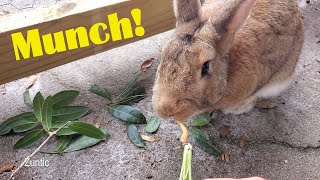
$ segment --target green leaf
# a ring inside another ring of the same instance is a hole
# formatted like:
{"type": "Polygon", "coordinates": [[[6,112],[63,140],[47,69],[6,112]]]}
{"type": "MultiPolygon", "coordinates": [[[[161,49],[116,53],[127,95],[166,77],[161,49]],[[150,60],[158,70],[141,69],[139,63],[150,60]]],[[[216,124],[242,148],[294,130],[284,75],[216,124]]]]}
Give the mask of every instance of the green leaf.
{"type": "Polygon", "coordinates": [[[44,133],[44,130],[42,129],[35,129],[37,130],[33,130],[25,134],[25,136],[18,141],[14,146],[14,149],[20,149],[25,148],[30,146],[41,138],[44,133]]]}
{"type": "Polygon", "coordinates": [[[144,129],[145,129],[145,131],[149,133],[153,133],[156,132],[159,127],[161,122],[159,118],[155,116],[153,116],[147,124],[144,129]]]}
{"type": "Polygon", "coordinates": [[[55,147],[55,150],[53,151],[57,152],[61,152],[66,149],[67,145],[71,142],[72,138],[72,136],[60,136],[62,137],[58,137],[58,139],[57,143],[55,147]]]}
{"type": "MultiPolygon", "coordinates": [[[[102,140],[98,139],[92,138],[85,136],[81,136],[75,140],[68,145],[68,147],[62,152],[71,152],[87,148],[92,146],[100,142],[102,140]]],[[[105,136],[107,136],[107,130],[103,128],[103,129],[100,130],[104,133],[105,136]]]]}
{"type": "Polygon", "coordinates": [[[209,113],[205,113],[201,114],[197,116],[196,117],[192,122],[192,125],[190,126],[194,126],[199,127],[204,126],[210,122],[211,121],[211,117],[209,113]]]}
{"type": "Polygon", "coordinates": [[[135,75],[122,89],[118,94],[116,100],[119,99],[121,99],[127,97],[128,94],[133,88],[136,84],[142,73],[141,71],[135,75]]]}
{"type": "Polygon", "coordinates": [[[33,101],[33,109],[35,117],[37,118],[39,122],[42,122],[42,111],[44,100],[44,99],[41,93],[39,91],[34,98],[33,101]]]}
{"type": "Polygon", "coordinates": [[[24,119],[25,118],[33,116],[33,113],[31,112],[25,112],[27,113],[23,113],[19,115],[12,117],[5,121],[1,123],[0,128],[0,135],[4,135],[9,133],[12,129],[13,127],[25,124],[26,123],[24,119]]]}
{"type": "Polygon", "coordinates": [[[208,140],[200,137],[197,137],[193,135],[192,134],[191,139],[192,144],[193,144],[198,147],[202,150],[212,155],[217,156],[221,153],[217,148],[212,145],[211,144],[208,140]]]}
{"type": "Polygon", "coordinates": [[[55,109],[54,108],[52,114],[53,118],[52,122],[64,122],[76,120],[82,117],[88,113],[89,109],[90,108],[79,106],[70,106],[61,108],[55,109]]]}
{"type": "Polygon", "coordinates": [[[74,100],[78,97],[79,93],[79,91],[71,90],[65,90],[67,91],[62,91],[56,94],[52,97],[53,105],[54,110],[56,108],[58,108],[65,107],[69,105],[74,102],[74,100]]]}
{"type": "Polygon", "coordinates": [[[24,123],[22,123],[19,125],[14,126],[13,129],[14,132],[17,133],[25,132],[30,130],[34,128],[39,125],[39,123],[35,117],[36,116],[29,116],[31,117],[27,117],[23,118],[24,123]]]}
{"type": "Polygon", "coordinates": [[[67,127],[65,127],[61,129],[57,132],[57,134],[55,135],[60,136],[67,136],[75,134],[76,134],[78,133],[74,131],[67,127]]]}
{"type": "Polygon", "coordinates": [[[106,139],[106,135],[99,129],[92,125],[84,122],[74,122],[67,125],[69,126],[67,127],[73,131],[78,132],[80,134],[90,137],[98,139],[104,140],[106,139]]]}
{"type": "Polygon", "coordinates": [[[66,122],[53,122],[51,128],[52,129],[57,129],[65,125],[66,128],[66,122]]]}
{"type": "Polygon", "coordinates": [[[26,90],[23,94],[24,102],[28,107],[32,108],[33,106],[33,105],[29,92],[29,90],[26,90]]]}
{"type": "Polygon", "coordinates": [[[199,129],[195,127],[192,127],[191,130],[192,135],[196,137],[196,138],[203,139],[207,141],[209,141],[209,137],[207,133],[202,130],[199,129]]]}
{"type": "Polygon", "coordinates": [[[132,143],[136,146],[139,147],[144,147],[146,146],[144,141],[143,141],[141,136],[136,126],[132,124],[127,124],[127,130],[126,128],[127,134],[127,135],[132,143]]]}
{"type": "Polygon", "coordinates": [[[146,124],[146,119],[144,115],[139,111],[132,107],[127,105],[112,105],[107,107],[108,112],[112,114],[115,117],[127,123],[128,124],[146,124]]]}
{"type": "Polygon", "coordinates": [[[107,99],[111,101],[111,95],[108,91],[108,90],[99,86],[95,84],[91,86],[90,89],[91,92],[96,94],[107,99]]]}
{"type": "Polygon", "coordinates": [[[145,88],[143,86],[137,85],[137,86],[132,89],[132,90],[128,92],[128,94],[123,95],[124,97],[120,100],[119,100],[117,104],[125,105],[129,105],[135,103],[136,103],[145,98],[145,88]]]}
{"type": "Polygon", "coordinates": [[[42,111],[42,119],[41,123],[45,129],[49,129],[51,128],[52,120],[52,98],[53,97],[49,96],[44,100],[42,111]]]}
{"type": "Polygon", "coordinates": [[[56,122],[52,124],[51,129],[52,130],[54,131],[58,129],[63,126],[65,126],[59,130],[56,135],[59,136],[66,136],[75,134],[79,134],[77,132],[73,131],[66,126],[66,122],[57,122],[56,124],[56,122]]]}

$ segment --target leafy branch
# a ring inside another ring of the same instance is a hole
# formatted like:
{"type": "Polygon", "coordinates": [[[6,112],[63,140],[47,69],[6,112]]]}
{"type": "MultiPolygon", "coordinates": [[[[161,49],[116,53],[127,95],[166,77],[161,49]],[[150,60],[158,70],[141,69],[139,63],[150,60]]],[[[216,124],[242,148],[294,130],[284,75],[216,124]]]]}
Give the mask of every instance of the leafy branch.
{"type": "Polygon", "coordinates": [[[143,113],[131,106],[134,104],[145,98],[146,94],[146,90],[143,86],[138,83],[141,77],[146,70],[151,67],[154,59],[153,59],[146,60],[141,66],[140,71],[135,74],[132,79],[129,80],[124,87],[122,87],[120,91],[113,95],[109,92],[107,88],[101,87],[95,84],[91,86],[90,91],[108,100],[107,111],[116,118],[126,124],[127,135],[131,142],[138,147],[143,148],[147,147],[142,137],[139,132],[136,125],[141,124],[147,124],[145,127],[145,131],[148,133],[152,133],[156,132],[160,125],[160,121],[158,117],[153,117],[147,122],[146,118],[143,113]]]}
{"type": "Polygon", "coordinates": [[[25,104],[32,108],[32,111],[23,113],[8,119],[0,124],[0,135],[6,135],[12,132],[15,133],[21,133],[26,132],[26,134],[19,140],[15,143],[14,148],[19,149],[26,148],[35,143],[45,135],[43,134],[48,134],[47,138],[37,147],[33,153],[26,157],[22,163],[17,168],[13,170],[10,179],[12,179],[15,175],[34,155],[38,153],[49,140],[54,136],[58,136],[58,140],[55,148],[52,152],[59,153],[63,153],[70,152],[86,148],[96,144],[102,140],[106,140],[107,133],[106,129],[100,129],[88,123],[77,121],[80,118],[86,115],[89,110],[87,107],[79,106],[70,106],[78,96],[80,92],[71,90],[67,91],[61,91],[53,96],[49,96],[45,99],[40,92],[37,93],[32,102],[28,89],[23,95],[25,104]]]}

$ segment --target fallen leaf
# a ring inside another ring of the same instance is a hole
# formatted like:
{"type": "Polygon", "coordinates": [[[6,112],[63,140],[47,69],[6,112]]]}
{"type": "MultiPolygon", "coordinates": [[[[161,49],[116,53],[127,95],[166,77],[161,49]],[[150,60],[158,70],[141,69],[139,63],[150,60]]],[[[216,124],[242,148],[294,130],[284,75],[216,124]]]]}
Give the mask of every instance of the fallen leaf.
{"type": "Polygon", "coordinates": [[[7,91],[6,86],[4,85],[0,85],[0,93],[3,95],[5,95],[7,91]]]}
{"type": "Polygon", "coordinates": [[[230,158],[228,153],[227,152],[223,152],[220,156],[220,160],[225,162],[228,163],[230,162],[230,158]]]}
{"type": "Polygon", "coordinates": [[[206,139],[206,137],[204,136],[196,136],[193,134],[192,133],[191,139],[191,143],[199,148],[205,152],[206,152],[210,154],[215,156],[219,156],[221,152],[213,145],[211,144],[210,140],[206,139]]]}
{"type": "Polygon", "coordinates": [[[252,113],[250,112],[246,112],[242,114],[247,117],[251,116],[252,113]]]}
{"type": "Polygon", "coordinates": [[[7,172],[13,170],[14,166],[14,165],[10,163],[6,163],[1,167],[0,171],[0,175],[4,173],[5,172],[7,172]]]}
{"type": "Polygon", "coordinates": [[[157,158],[156,157],[155,162],[159,162],[158,163],[162,161],[164,159],[160,158],[157,158]]]}
{"type": "Polygon", "coordinates": [[[14,149],[22,149],[30,146],[39,140],[43,135],[45,131],[43,130],[45,129],[35,129],[31,131],[30,131],[24,135],[24,137],[17,141],[14,146],[14,149]]]}
{"type": "Polygon", "coordinates": [[[308,67],[309,66],[315,62],[316,62],[320,63],[320,60],[316,59],[314,59],[310,61],[309,59],[309,62],[305,62],[304,64],[304,68],[308,67]]]}
{"type": "MultiPolygon", "coordinates": [[[[64,127],[62,128],[58,131],[56,135],[59,136],[68,136],[76,134],[80,134],[76,132],[71,130],[71,129],[67,127],[64,127]]],[[[56,130],[55,127],[54,130],[56,130]]]]}
{"type": "MultiPolygon", "coordinates": [[[[64,152],[71,152],[81,150],[92,146],[95,145],[101,141],[103,141],[99,139],[91,138],[87,136],[82,135],[70,143],[63,151],[64,152]]],[[[107,137],[107,129],[103,128],[101,130],[107,137]]]]}
{"type": "Polygon", "coordinates": [[[58,139],[57,143],[55,147],[55,150],[53,151],[57,152],[61,152],[65,149],[66,149],[67,146],[71,141],[73,137],[68,135],[69,136],[62,136],[58,137],[58,139]]]}
{"type": "Polygon", "coordinates": [[[212,120],[216,119],[217,115],[217,113],[216,112],[212,112],[211,115],[211,120],[212,120]]]}
{"type": "Polygon", "coordinates": [[[261,109],[270,109],[278,107],[279,106],[275,103],[269,100],[261,100],[263,101],[258,101],[255,106],[256,108],[261,109]]]}
{"type": "Polygon", "coordinates": [[[198,127],[192,127],[190,128],[192,135],[193,136],[197,138],[199,138],[209,142],[210,140],[209,141],[209,136],[206,132],[202,130],[197,128],[198,127]]]}
{"type": "Polygon", "coordinates": [[[93,138],[103,140],[105,140],[107,136],[106,133],[105,133],[96,127],[90,124],[83,122],[78,121],[70,123],[69,122],[68,128],[82,135],[84,135],[93,138]]]}
{"type": "Polygon", "coordinates": [[[6,15],[10,14],[10,12],[6,10],[2,10],[1,15],[6,15]]]}
{"type": "Polygon", "coordinates": [[[305,68],[311,65],[311,63],[309,62],[304,64],[304,68],[305,68]]]}
{"type": "Polygon", "coordinates": [[[90,90],[91,92],[96,94],[109,100],[110,102],[112,99],[111,94],[109,92],[106,88],[103,88],[95,84],[91,85],[89,92],[90,90]]]}
{"type": "Polygon", "coordinates": [[[6,120],[0,124],[0,136],[10,133],[10,132],[14,127],[27,124],[30,117],[31,118],[35,118],[32,112],[27,112],[20,114],[10,118],[6,120]]]}
{"type": "Polygon", "coordinates": [[[30,96],[29,90],[26,90],[23,94],[24,103],[25,103],[28,107],[33,108],[33,103],[30,96]]]}
{"type": "Polygon", "coordinates": [[[244,148],[245,144],[245,139],[244,135],[241,135],[240,138],[240,148],[244,148]]]}
{"type": "Polygon", "coordinates": [[[147,122],[145,116],[139,111],[131,106],[125,105],[111,105],[107,107],[107,111],[120,120],[128,124],[146,124],[147,122]]]}
{"type": "Polygon", "coordinates": [[[98,128],[100,128],[100,123],[99,122],[95,122],[93,125],[98,128]]]}
{"type": "Polygon", "coordinates": [[[137,127],[133,124],[127,124],[127,135],[132,143],[136,146],[141,148],[145,148],[146,146],[145,142],[142,139],[141,135],[138,131],[137,127]]]}
{"type": "Polygon", "coordinates": [[[153,62],[155,59],[156,58],[151,58],[143,62],[141,66],[141,70],[144,71],[152,66],[153,62]]]}
{"type": "Polygon", "coordinates": [[[146,174],[146,178],[148,179],[152,179],[153,177],[153,175],[151,174],[146,174]]]}
{"type": "Polygon", "coordinates": [[[69,106],[65,107],[53,109],[52,114],[52,122],[57,123],[61,122],[65,123],[68,121],[73,121],[78,119],[84,116],[88,113],[89,109],[87,107],[79,106],[69,106]]]}
{"type": "Polygon", "coordinates": [[[77,97],[78,97],[79,93],[79,91],[73,90],[64,90],[66,91],[61,91],[57,93],[53,96],[52,95],[53,107],[54,109],[59,108],[66,107],[74,102],[77,97]]]}
{"type": "Polygon", "coordinates": [[[230,157],[228,153],[225,153],[224,157],[225,155],[225,162],[228,163],[230,162],[230,157]]]}
{"type": "Polygon", "coordinates": [[[219,157],[219,158],[221,161],[225,161],[224,153],[222,153],[219,157]]]}
{"type": "Polygon", "coordinates": [[[38,77],[35,75],[31,75],[33,76],[30,76],[26,79],[25,84],[26,89],[28,89],[32,87],[36,81],[38,77]]]}
{"type": "Polygon", "coordinates": [[[195,127],[199,127],[207,125],[211,120],[211,115],[210,117],[209,113],[205,113],[201,114],[195,117],[193,121],[192,120],[192,124],[191,126],[195,127]]]}
{"type": "Polygon", "coordinates": [[[141,134],[141,138],[146,141],[151,142],[155,142],[157,139],[153,137],[141,134]]]}
{"type": "Polygon", "coordinates": [[[159,127],[161,122],[159,118],[155,116],[153,116],[148,122],[144,129],[145,129],[145,131],[149,133],[153,133],[157,131],[159,127]]]}
{"type": "Polygon", "coordinates": [[[227,126],[224,125],[224,126],[219,129],[220,135],[220,137],[225,137],[229,136],[231,131],[228,129],[231,127],[227,126]]]}

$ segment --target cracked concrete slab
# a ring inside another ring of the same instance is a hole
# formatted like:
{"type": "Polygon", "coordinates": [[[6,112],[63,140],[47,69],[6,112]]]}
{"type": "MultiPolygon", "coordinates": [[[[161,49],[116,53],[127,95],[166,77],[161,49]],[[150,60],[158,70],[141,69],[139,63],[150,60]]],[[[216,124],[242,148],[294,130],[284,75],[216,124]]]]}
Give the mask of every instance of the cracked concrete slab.
{"type": "Polygon", "coordinates": [[[5,5],[11,3],[12,0],[1,0],[0,3],[0,5],[5,5]]]}
{"type": "MultiPolygon", "coordinates": [[[[197,148],[194,148],[193,162],[193,176],[195,180],[211,177],[237,177],[260,176],[272,180],[313,180],[320,179],[320,112],[320,50],[320,0],[311,0],[308,4],[305,0],[300,0],[300,5],[306,27],[305,42],[296,72],[296,81],[292,87],[279,97],[272,99],[277,102],[278,107],[266,110],[256,109],[247,114],[239,116],[218,114],[217,118],[203,129],[209,133],[212,140],[220,150],[230,153],[230,163],[224,163],[197,148]],[[229,126],[231,131],[229,138],[219,138],[219,128],[225,125],[229,126]],[[241,135],[245,136],[246,142],[243,150],[239,146],[239,140],[241,135]]],[[[161,46],[171,37],[173,31],[170,31],[153,37],[74,62],[37,74],[38,78],[29,91],[33,97],[39,90],[45,95],[51,95],[61,90],[68,89],[80,90],[80,96],[76,103],[78,105],[86,105],[91,109],[91,113],[82,120],[97,123],[108,129],[110,136],[108,140],[92,148],[77,152],[59,155],[38,154],[33,158],[39,160],[44,159],[49,161],[49,167],[26,167],[18,174],[17,179],[81,179],[122,179],[137,180],[150,178],[155,180],[178,179],[181,163],[183,150],[179,148],[178,138],[180,134],[178,126],[172,121],[162,121],[159,131],[154,135],[161,139],[155,143],[147,143],[148,150],[139,149],[133,146],[126,136],[124,124],[118,121],[105,112],[106,101],[89,92],[90,85],[95,83],[107,87],[114,93],[121,88],[139,68],[140,64],[147,59],[153,57],[159,60],[161,46]]],[[[22,94],[25,89],[25,78],[3,85],[0,89],[5,89],[5,93],[0,93],[0,121],[28,109],[23,103],[22,94]]],[[[23,150],[16,151],[11,148],[21,135],[0,136],[0,166],[8,161],[17,165],[28,155],[33,151],[36,146],[23,150]]],[[[134,106],[139,109],[149,118],[154,114],[151,102],[151,90],[158,62],[142,78],[142,82],[147,88],[148,97],[134,106]]],[[[1,11],[5,6],[0,6],[1,11]]],[[[142,131],[142,126],[138,128],[142,131]]]]}
{"type": "MultiPolygon", "coordinates": [[[[25,11],[29,11],[36,8],[42,8],[49,7],[53,5],[58,3],[62,3],[67,1],[69,0],[0,0],[0,10],[11,13],[15,13],[25,11]]],[[[3,14],[1,13],[0,13],[1,16],[3,14]]]]}
{"type": "Polygon", "coordinates": [[[2,10],[0,13],[1,16],[6,15],[10,13],[15,13],[19,12],[19,9],[18,9],[11,4],[5,4],[0,6],[2,10]]]}

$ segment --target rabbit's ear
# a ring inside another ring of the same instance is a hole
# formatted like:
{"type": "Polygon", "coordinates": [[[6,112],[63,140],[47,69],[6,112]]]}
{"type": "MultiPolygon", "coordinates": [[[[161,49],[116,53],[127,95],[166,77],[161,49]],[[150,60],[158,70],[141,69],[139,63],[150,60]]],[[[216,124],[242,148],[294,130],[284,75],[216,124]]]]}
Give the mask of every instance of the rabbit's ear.
{"type": "Polygon", "coordinates": [[[236,33],[242,26],[248,18],[252,8],[257,0],[226,0],[223,4],[223,6],[211,16],[205,25],[201,30],[201,36],[205,36],[209,41],[216,44],[218,52],[223,55],[229,52],[231,46],[236,33]]]}
{"type": "Polygon", "coordinates": [[[174,11],[176,19],[176,24],[178,28],[179,26],[187,23],[194,20],[198,21],[200,18],[201,5],[200,0],[173,0],[174,11]]]}

